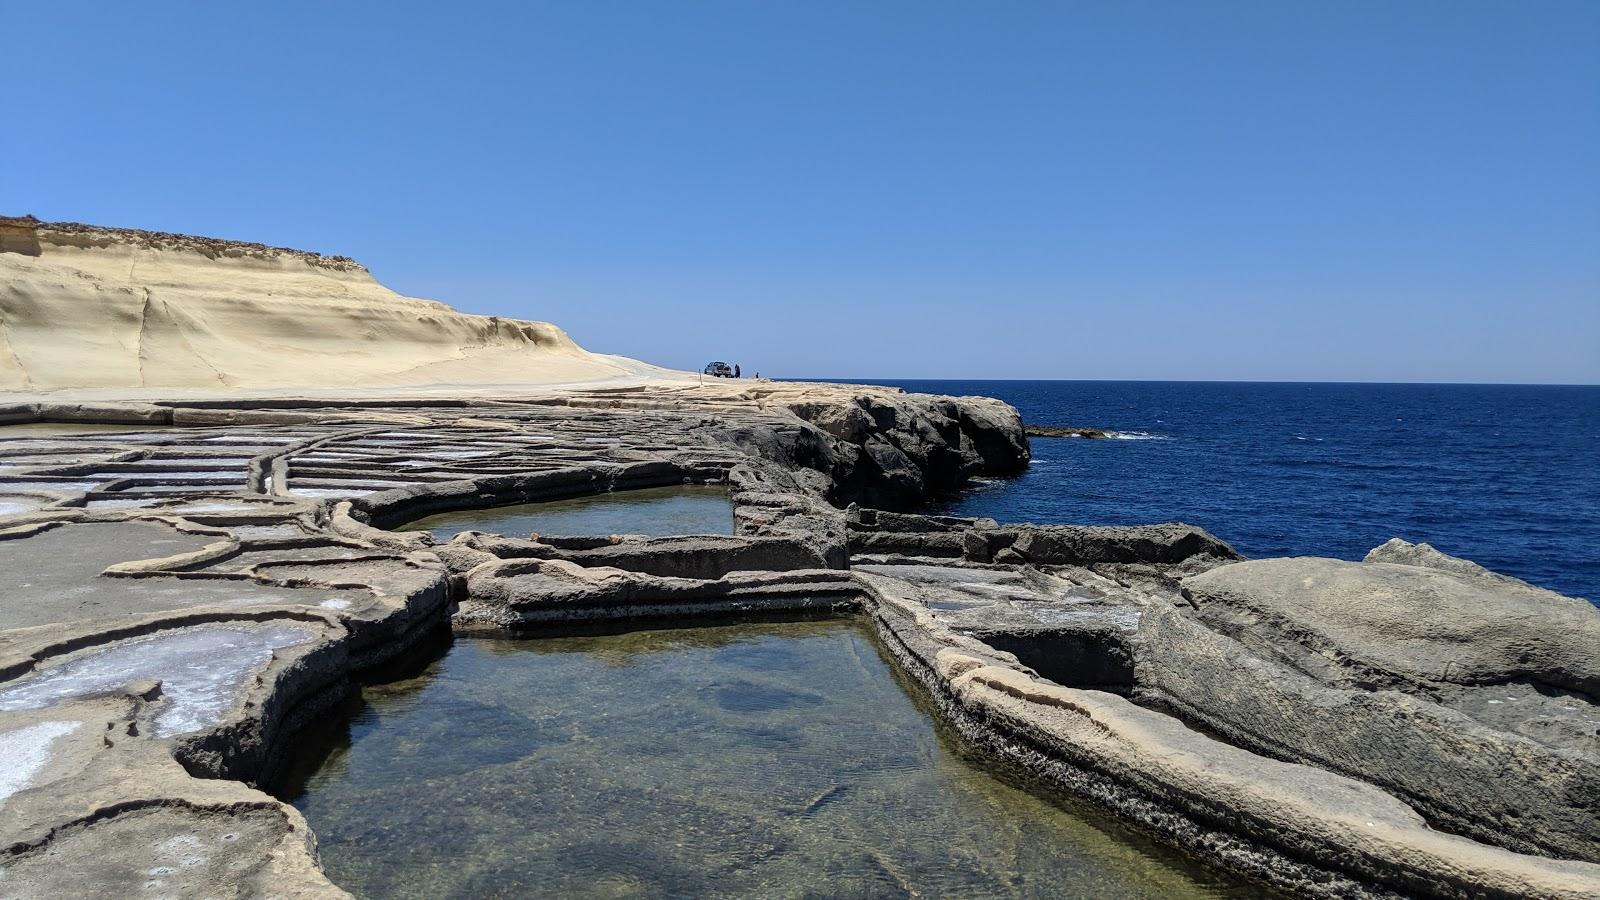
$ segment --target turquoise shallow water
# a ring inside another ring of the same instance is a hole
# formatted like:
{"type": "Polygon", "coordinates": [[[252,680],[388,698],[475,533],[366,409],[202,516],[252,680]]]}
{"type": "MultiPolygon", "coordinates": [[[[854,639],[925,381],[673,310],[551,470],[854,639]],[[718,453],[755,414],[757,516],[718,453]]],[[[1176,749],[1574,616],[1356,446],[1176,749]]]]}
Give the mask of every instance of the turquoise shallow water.
{"type": "Polygon", "coordinates": [[[683,485],[594,495],[572,499],[447,512],[420,519],[402,526],[406,530],[427,530],[438,540],[447,540],[464,531],[474,530],[519,537],[535,532],[554,535],[586,535],[637,534],[655,536],[686,534],[733,534],[733,508],[725,485],[683,485]]]}
{"type": "Polygon", "coordinates": [[[574,896],[723,897],[1190,897],[1251,895],[1254,889],[1210,872],[1097,818],[1047,802],[966,762],[955,739],[929,717],[860,623],[835,621],[733,626],[600,637],[527,640],[457,639],[444,656],[417,677],[365,689],[362,709],[313,772],[287,793],[318,834],[323,863],[334,881],[364,897],[574,896]]]}

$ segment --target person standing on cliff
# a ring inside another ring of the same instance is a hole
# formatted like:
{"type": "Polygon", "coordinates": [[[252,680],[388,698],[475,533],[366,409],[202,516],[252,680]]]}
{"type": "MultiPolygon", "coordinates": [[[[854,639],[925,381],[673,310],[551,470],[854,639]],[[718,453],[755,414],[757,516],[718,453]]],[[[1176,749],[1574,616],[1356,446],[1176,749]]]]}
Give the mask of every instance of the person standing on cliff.
{"type": "Polygon", "coordinates": [[[734,378],[741,378],[741,369],[739,364],[735,363],[734,368],[734,378]]]}

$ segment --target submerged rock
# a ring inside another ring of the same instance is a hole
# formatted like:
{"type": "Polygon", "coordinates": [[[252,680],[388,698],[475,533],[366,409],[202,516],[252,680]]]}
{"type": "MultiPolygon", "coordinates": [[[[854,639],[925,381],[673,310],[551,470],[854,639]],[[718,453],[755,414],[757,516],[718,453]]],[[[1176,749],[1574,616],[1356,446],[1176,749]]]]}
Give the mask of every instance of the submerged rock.
{"type": "Polygon", "coordinates": [[[1028,437],[1076,437],[1092,439],[1105,439],[1111,437],[1110,433],[1105,430],[1085,427],[1057,426],[1029,424],[1024,427],[1028,437]]]}

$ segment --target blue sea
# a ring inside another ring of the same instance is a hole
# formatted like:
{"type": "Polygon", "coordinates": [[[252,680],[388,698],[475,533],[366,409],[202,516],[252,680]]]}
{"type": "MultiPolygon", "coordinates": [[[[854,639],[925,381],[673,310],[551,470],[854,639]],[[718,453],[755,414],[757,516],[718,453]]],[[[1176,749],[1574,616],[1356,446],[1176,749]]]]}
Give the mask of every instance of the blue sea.
{"type": "Polygon", "coordinates": [[[1032,438],[1033,464],[1023,476],[989,482],[942,505],[941,512],[1045,523],[1136,524],[1178,520],[1205,527],[1249,557],[1312,555],[1356,559],[1392,536],[1419,541],[1544,587],[1600,603],[1600,386],[1166,382],[863,380],[922,392],[995,396],[1016,406],[1028,423],[1095,427],[1117,431],[1119,439],[1032,438]]]}

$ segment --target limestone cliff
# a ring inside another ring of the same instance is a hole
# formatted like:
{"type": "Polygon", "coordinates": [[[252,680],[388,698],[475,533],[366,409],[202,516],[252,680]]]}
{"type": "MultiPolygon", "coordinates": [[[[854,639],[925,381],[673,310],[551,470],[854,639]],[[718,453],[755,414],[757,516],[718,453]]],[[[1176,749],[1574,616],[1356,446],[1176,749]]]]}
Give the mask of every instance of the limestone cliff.
{"type": "Polygon", "coordinates": [[[247,243],[154,232],[0,217],[0,390],[45,391],[80,388],[181,388],[380,387],[434,384],[563,384],[682,375],[631,360],[586,352],[557,327],[548,323],[464,314],[439,302],[402,296],[379,284],[365,268],[351,259],[247,243]]]}

